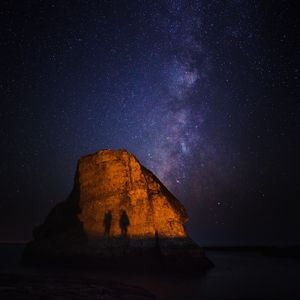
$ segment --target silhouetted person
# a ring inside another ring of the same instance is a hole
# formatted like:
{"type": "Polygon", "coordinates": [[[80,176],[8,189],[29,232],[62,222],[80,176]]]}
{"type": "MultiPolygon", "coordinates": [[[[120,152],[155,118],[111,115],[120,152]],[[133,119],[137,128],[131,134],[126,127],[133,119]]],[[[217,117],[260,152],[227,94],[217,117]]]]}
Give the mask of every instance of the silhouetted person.
{"type": "Polygon", "coordinates": [[[123,210],[120,217],[119,224],[119,225],[121,229],[121,235],[123,236],[127,236],[127,228],[129,225],[130,224],[128,216],[125,210],[123,210]]]}
{"type": "Polygon", "coordinates": [[[110,210],[106,212],[104,218],[103,225],[104,223],[104,234],[105,236],[109,236],[110,230],[112,219],[112,215],[111,210],[110,210]]]}

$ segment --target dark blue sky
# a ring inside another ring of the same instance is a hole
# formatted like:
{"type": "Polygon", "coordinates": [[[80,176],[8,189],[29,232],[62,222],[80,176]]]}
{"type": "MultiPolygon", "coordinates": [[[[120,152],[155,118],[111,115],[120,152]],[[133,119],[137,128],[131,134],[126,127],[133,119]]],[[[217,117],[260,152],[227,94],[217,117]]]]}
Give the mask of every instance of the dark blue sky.
{"type": "Polygon", "coordinates": [[[0,202],[0,240],[22,240],[30,238],[32,227],[40,222],[54,204],[65,199],[71,189],[78,157],[106,148],[125,148],[136,155],[139,160],[156,174],[186,207],[190,216],[188,231],[199,243],[272,243],[299,242],[299,193],[296,168],[298,160],[299,110],[299,59],[297,44],[299,25],[296,6],[290,1],[183,1],[23,1],[19,2],[3,1],[1,5],[1,87],[0,137],[1,147],[0,178],[2,192],[0,202]]]}

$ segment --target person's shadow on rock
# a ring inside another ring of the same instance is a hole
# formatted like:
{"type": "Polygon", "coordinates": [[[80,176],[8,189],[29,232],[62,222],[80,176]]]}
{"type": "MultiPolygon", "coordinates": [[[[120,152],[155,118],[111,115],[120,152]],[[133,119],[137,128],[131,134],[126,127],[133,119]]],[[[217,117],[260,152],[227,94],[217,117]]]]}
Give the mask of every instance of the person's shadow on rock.
{"type": "Polygon", "coordinates": [[[121,231],[121,236],[126,237],[127,237],[127,231],[128,231],[127,229],[130,224],[128,216],[125,210],[122,210],[120,217],[119,224],[121,231]]]}
{"type": "Polygon", "coordinates": [[[111,225],[112,221],[112,215],[111,210],[110,210],[105,213],[103,224],[104,226],[104,234],[107,238],[109,236],[110,232],[111,225]]]}

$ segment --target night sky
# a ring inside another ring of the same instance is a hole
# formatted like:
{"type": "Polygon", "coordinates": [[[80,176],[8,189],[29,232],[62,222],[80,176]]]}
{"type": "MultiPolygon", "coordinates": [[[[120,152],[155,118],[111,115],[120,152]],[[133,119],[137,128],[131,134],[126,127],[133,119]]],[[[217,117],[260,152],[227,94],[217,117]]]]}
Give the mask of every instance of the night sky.
{"type": "Polygon", "coordinates": [[[32,228],[41,222],[54,204],[65,199],[71,190],[78,157],[100,150],[125,148],[136,155],[140,162],[155,173],[175,196],[184,204],[190,217],[188,228],[190,235],[201,244],[282,244],[300,242],[299,153],[299,45],[297,41],[299,33],[299,19],[296,5],[289,1],[59,1],[1,1],[0,115],[0,189],[0,241],[21,241],[30,239],[32,228]]]}

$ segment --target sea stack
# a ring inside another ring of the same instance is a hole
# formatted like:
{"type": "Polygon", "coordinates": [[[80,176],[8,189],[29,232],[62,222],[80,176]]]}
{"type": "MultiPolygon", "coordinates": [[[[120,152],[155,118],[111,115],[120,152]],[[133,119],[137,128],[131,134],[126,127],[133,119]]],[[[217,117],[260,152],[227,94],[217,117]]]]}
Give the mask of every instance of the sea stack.
{"type": "Polygon", "coordinates": [[[168,190],[153,173],[140,164],[134,155],[125,150],[101,150],[93,154],[85,156],[79,159],[76,172],[73,189],[68,198],[54,207],[46,218],[45,222],[33,230],[34,240],[28,243],[23,254],[23,263],[35,264],[62,263],[73,265],[108,267],[142,266],[155,267],[171,266],[177,269],[184,268],[196,268],[203,270],[212,265],[206,257],[202,249],[188,237],[185,228],[188,217],[184,207],[168,190]]]}

